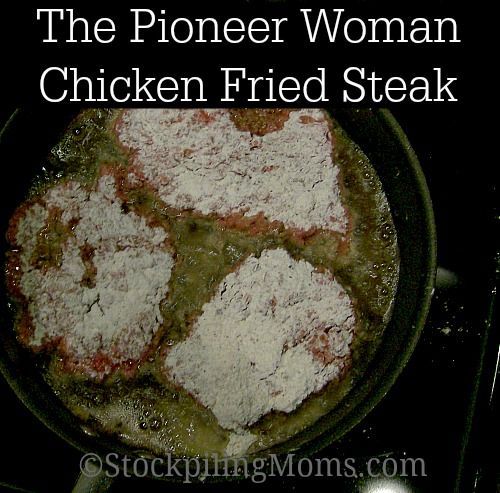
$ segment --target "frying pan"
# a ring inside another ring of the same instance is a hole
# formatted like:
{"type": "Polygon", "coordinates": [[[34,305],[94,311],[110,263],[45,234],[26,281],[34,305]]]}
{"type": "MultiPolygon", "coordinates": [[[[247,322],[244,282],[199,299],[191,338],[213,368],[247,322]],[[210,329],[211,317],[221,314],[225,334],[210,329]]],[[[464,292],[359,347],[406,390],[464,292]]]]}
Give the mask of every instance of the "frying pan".
{"type": "MultiPolygon", "coordinates": [[[[417,159],[404,133],[389,111],[382,109],[336,109],[333,113],[339,123],[368,156],[379,176],[388,199],[396,228],[400,252],[400,276],[392,318],[386,329],[381,343],[365,374],[336,408],[298,435],[268,451],[278,455],[293,452],[297,458],[311,455],[339,438],[361,421],[387,393],[406,364],[417,342],[429,308],[434,284],[436,260],[436,240],[432,206],[424,176],[417,159]]],[[[89,435],[82,429],[81,424],[61,403],[41,377],[27,351],[17,343],[7,302],[4,284],[0,290],[0,370],[21,401],[50,429],[82,452],[93,452],[103,457],[110,452],[134,456],[134,450],[109,438],[89,435]]],[[[0,246],[2,256],[6,246],[5,233],[9,219],[16,206],[23,200],[32,179],[39,173],[42,161],[76,113],[62,106],[32,110],[17,110],[11,117],[0,134],[0,159],[3,177],[0,194],[0,246]]],[[[110,481],[102,474],[91,480],[82,477],[74,489],[80,491],[103,491],[110,481]]]]}

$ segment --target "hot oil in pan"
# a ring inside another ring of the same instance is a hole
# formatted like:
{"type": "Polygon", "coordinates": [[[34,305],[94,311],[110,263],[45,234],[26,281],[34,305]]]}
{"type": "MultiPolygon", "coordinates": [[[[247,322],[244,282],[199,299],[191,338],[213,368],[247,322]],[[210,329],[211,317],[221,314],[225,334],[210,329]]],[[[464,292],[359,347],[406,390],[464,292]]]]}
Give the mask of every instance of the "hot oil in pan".
{"type": "MultiPolygon", "coordinates": [[[[319,234],[302,246],[294,243],[282,232],[276,231],[255,235],[224,227],[214,219],[175,215],[148,192],[135,191],[129,195],[127,205],[168,224],[176,252],[187,259],[175,272],[171,280],[170,295],[162,307],[165,322],[163,344],[173,344],[185,338],[190,326],[186,321],[196,316],[205,302],[209,300],[214,288],[235,265],[251,253],[258,254],[265,248],[285,247],[294,258],[303,258],[315,266],[331,270],[355,302],[358,324],[354,343],[352,368],[342,381],[333,381],[321,392],[308,398],[293,413],[271,413],[249,428],[259,436],[249,452],[267,448],[285,440],[313,423],[337,404],[362,374],[374,352],[390,315],[398,278],[398,253],[394,227],[388,205],[375,171],[362,151],[347,137],[336,123],[332,121],[335,160],[341,168],[344,204],[350,215],[352,234],[350,248],[342,254],[338,253],[336,240],[330,234],[319,234]]],[[[63,372],[56,356],[42,366],[48,382],[67,407],[82,420],[82,425],[88,433],[111,434],[129,445],[158,454],[170,453],[181,456],[223,453],[229,433],[219,426],[213,414],[198,403],[185,392],[170,385],[159,372],[161,357],[159,352],[148,359],[132,379],[118,373],[101,383],[91,381],[84,377],[63,372]]],[[[31,194],[35,195],[68,174],[84,183],[94,183],[100,163],[115,163],[119,166],[127,166],[127,155],[119,146],[109,130],[117,115],[116,111],[85,110],[70,126],[49,157],[49,165],[34,185],[31,194]]],[[[244,125],[245,112],[234,115],[244,125]]]]}

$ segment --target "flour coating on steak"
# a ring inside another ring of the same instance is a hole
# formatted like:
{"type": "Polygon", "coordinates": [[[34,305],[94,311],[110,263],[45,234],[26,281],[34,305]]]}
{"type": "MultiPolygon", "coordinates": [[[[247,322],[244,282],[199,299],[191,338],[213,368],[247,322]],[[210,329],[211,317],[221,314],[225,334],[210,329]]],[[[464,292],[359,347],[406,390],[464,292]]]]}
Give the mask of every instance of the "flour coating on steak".
{"type": "Polygon", "coordinates": [[[17,260],[20,274],[17,288],[27,305],[30,331],[24,342],[33,348],[56,347],[68,366],[81,370],[90,376],[101,378],[120,365],[131,365],[142,358],[161,322],[160,302],[165,298],[174,261],[166,246],[167,234],[163,228],[149,226],[144,218],[132,212],[125,213],[116,192],[114,176],[104,175],[99,181],[96,190],[90,191],[72,181],[52,187],[40,200],[16,216],[17,222],[13,226],[14,246],[18,248],[17,260]],[[43,236],[52,217],[68,235],[55,248],[62,248],[59,265],[45,265],[35,262],[38,239],[43,236]]]}
{"type": "Polygon", "coordinates": [[[282,128],[273,125],[267,133],[257,134],[236,125],[228,109],[206,110],[164,109],[127,109],[121,114],[116,125],[117,136],[122,145],[133,151],[131,172],[154,188],[167,205],[180,209],[191,209],[206,215],[211,214],[222,216],[241,214],[248,218],[263,214],[268,221],[279,221],[287,227],[303,230],[322,229],[345,233],[347,229],[347,217],[340,198],[339,167],[332,162],[332,138],[328,118],[322,109],[302,109],[290,112],[282,128]]]}
{"type": "Polygon", "coordinates": [[[204,305],[202,313],[195,322],[187,339],[172,347],[165,358],[165,369],[174,383],[183,387],[213,412],[222,427],[236,431],[252,424],[271,411],[291,412],[309,395],[322,389],[329,381],[341,378],[349,366],[355,319],[352,303],[344,289],[330,274],[316,271],[311,264],[303,260],[294,260],[284,249],[264,250],[259,259],[252,255],[222,281],[212,300],[204,305]]]}

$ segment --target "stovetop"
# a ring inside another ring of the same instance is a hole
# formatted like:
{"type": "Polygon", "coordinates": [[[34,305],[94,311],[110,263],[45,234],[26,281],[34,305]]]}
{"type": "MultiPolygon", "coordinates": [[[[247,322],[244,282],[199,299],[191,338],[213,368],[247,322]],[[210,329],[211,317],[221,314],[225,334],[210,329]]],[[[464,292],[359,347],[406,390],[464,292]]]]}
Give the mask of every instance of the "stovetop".
{"type": "MultiPolygon", "coordinates": [[[[493,417],[498,398],[494,390],[498,344],[498,335],[491,328],[495,280],[498,274],[498,265],[493,238],[498,235],[498,211],[492,210],[494,187],[489,163],[479,163],[468,149],[469,134],[462,115],[463,109],[418,107],[394,108],[395,115],[406,132],[422,163],[434,203],[438,235],[438,280],[430,314],[418,346],[403,374],[382,402],[366,419],[339,442],[322,451],[317,457],[416,457],[424,459],[426,476],[417,478],[396,478],[375,486],[365,479],[309,478],[270,478],[264,483],[177,485],[141,480],[119,480],[111,491],[132,491],[139,487],[144,491],[231,491],[236,487],[242,490],[299,490],[305,487],[326,491],[381,492],[492,491],[498,482],[496,475],[497,458],[491,456],[489,441],[493,442],[493,417]]],[[[42,492],[70,491],[79,470],[80,453],[55,436],[34,418],[17,399],[4,380],[0,378],[0,392],[2,407],[2,444],[0,466],[0,490],[42,492]]],[[[0,118],[8,114],[5,108],[0,113],[0,118]]]]}

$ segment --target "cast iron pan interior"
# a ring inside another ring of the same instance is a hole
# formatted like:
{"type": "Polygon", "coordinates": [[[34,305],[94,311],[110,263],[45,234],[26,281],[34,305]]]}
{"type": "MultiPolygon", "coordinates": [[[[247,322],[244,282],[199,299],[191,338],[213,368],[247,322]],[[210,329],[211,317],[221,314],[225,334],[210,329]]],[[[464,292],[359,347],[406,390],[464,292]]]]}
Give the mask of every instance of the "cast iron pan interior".
{"type": "MultiPolygon", "coordinates": [[[[432,207],[425,180],[417,160],[402,130],[387,110],[336,109],[333,113],[338,122],[369,157],[381,180],[389,202],[396,227],[401,258],[400,277],[392,319],[387,328],[380,346],[365,375],[343,401],[331,412],[305,431],[283,444],[273,448],[272,452],[282,454],[294,451],[297,457],[314,453],[338,438],[362,420],[366,415],[385,395],[405,365],[416,344],[428,310],[434,283],[436,248],[432,207]]],[[[32,178],[38,173],[46,155],[76,113],[65,108],[53,106],[36,110],[18,110],[11,118],[0,135],[0,162],[2,173],[0,215],[0,244],[2,257],[6,247],[5,232],[9,218],[15,208],[24,198],[32,178]]],[[[111,451],[132,455],[134,451],[114,440],[85,434],[76,418],[70,414],[40,377],[27,353],[16,341],[7,305],[6,293],[3,284],[0,294],[0,368],[8,382],[21,400],[44,424],[78,449],[105,455],[111,451]]]]}

